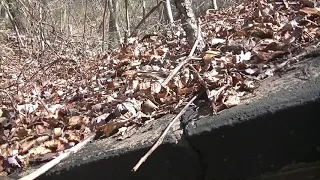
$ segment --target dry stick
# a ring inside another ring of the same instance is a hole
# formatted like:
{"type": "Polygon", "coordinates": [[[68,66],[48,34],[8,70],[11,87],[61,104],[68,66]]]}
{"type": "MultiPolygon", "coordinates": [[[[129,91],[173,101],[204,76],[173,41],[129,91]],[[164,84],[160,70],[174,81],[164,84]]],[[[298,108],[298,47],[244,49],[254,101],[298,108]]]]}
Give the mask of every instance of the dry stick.
{"type": "Polygon", "coordinates": [[[87,144],[95,137],[95,133],[93,133],[83,141],[79,143],[70,149],[63,153],[59,155],[59,156],[45,164],[35,171],[30,174],[19,179],[20,180],[33,180],[45,173],[53,167],[58,164],[63,160],[68,157],[72,154],[77,152],[87,144]]]}
{"type": "Polygon", "coordinates": [[[132,170],[135,171],[139,168],[144,161],[146,161],[146,160],[156,149],[158,147],[161,145],[166,135],[170,129],[173,124],[185,113],[187,109],[193,102],[198,96],[199,95],[195,95],[184,107],[181,111],[169,124],[159,138],[149,151],[144,155],[134,167],[132,170]]]}
{"type": "MultiPolygon", "coordinates": [[[[162,143],[164,139],[164,138],[173,124],[184,114],[187,109],[193,102],[198,96],[199,95],[195,95],[185,106],[181,111],[169,124],[156,142],[152,147],[139,161],[134,167],[132,170],[135,171],[139,168],[142,163],[155,151],[157,147],[159,147],[162,143]]],[[[198,25],[198,31],[197,38],[193,46],[191,51],[188,56],[188,58],[181,62],[170,74],[165,81],[168,81],[165,83],[160,84],[162,85],[166,85],[171,79],[181,68],[184,65],[191,59],[192,59],[191,56],[193,55],[196,48],[199,42],[200,36],[200,25],[198,25]]]]}
{"type": "Polygon", "coordinates": [[[201,31],[200,24],[198,26],[197,38],[187,58],[181,62],[179,64],[169,75],[161,84],[162,87],[165,87],[173,77],[173,76],[177,74],[180,69],[192,59],[191,57],[192,57],[195,51],[198,44],[199,44],[201,31]]]}

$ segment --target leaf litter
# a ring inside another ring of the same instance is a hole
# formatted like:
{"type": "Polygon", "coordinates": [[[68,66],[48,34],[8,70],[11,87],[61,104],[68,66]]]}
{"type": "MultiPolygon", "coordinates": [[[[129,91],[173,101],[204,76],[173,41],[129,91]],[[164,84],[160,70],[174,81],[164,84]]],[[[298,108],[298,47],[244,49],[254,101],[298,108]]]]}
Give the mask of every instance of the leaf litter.
{"type": "MultiPolygon", "coordinates": [[[[293,64],[301,59],[296,58],[308,47],[318,48],[320,35],[319,25],[320,21],[319,5],[316,1],[308,0],[293,1],[287,0],[278,1],[259,0],[244,2],[238,6],[215,10],[209,9],[201,18],[201,32],[207,46],[205,52],[196,51],[194,56],[186,58],[192,47],[188,44],[183,30],[178,21],[173,28],[164,29],[157,34],[144,36],[140,41],[136,38],[131,38],[132,42],[119,48],[102,53],[87,50],[85,56],[71,43],[53,42],[49,51],[41,53],[30,46],[20,47],[12,32],[7,34],[11,44],[1,44],[0,85],[0,175],[7,175],[31,165],[48,161],[78,144],[95,132],[102,138],[113,136],[121,140],[129,137],[136,132],[139,127],[168,113],[173,113],[194,95],[206,91],[206,102],[210,106],[213,114],[239,104],[242,97],[258,88],[261,81],[276,74],[279,70],[284,71],[294,68],[293,64]]],[[[22,37],[27,41],[31,37],[22,37]]]]}

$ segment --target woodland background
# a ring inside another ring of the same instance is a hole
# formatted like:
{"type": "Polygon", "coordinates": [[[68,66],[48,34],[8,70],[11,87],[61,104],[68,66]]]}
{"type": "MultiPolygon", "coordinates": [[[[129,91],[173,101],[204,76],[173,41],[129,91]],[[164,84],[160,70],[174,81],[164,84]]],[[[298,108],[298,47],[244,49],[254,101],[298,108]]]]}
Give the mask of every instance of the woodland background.
{"type": "MultiPolygon", "coordinates": [[[[0,42],[5,40],[10,31],[15,31],[15,35],[10,38],[19,38],[18,40],[23,46],[28,45],[32,45],[33,49],[40,49],[44,51],[47,45],[51,42],[59,43],[62,49],[64,46],[71,45],[75,48],[81,48],[84,55],[87,50],[91,51],[100,52],[106,49],[112,49],[118,46],[120,42],[123,42],[127,31],[129,36],[132,31],[149,11],[158,4],[160,0],[99,0],[42,0],[38,1],[34,0],[2,0],[0,6],[0,42]],[[126,1],[128,4],[126,8],[126,1]],[[126,10],[128,14],[126,17],[126,10]],[[127,28],[127,21],[129,26],[127,28]]],[[[169,23],[165,5],[167,3],[162,3],[145,21],[138,29],[138,34],[154,33],[158,31],[169,23]]],[[[213,0],[203,0],[201,1],[195,0],[191,2],[196,17],[200,14],[213,7],[213,0]]],[[[218,7],[224,7],[235,4],[238,0],[234,1],[226,0],[226,1],[216,1],[218,7]]],[[[174,21],[179,21],[178,13],[174,1],[171,1],[171,5],[174,21]]]]}

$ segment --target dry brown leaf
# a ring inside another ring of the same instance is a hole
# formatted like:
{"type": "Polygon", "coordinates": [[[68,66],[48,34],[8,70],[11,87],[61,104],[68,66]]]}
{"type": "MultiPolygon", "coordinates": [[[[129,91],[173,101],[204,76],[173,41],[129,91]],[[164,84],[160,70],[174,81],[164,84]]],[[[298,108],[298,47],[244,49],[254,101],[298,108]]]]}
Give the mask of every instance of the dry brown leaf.
{"type": "Polygon", "coordinates": [[[299,10],[301,12],[312,15],[320,15],[320,8],[316,7],[312,8],[308,7],[303,7],[303,8],[299,10]]]}
{"type": "Polygon", "coordinates": [[[70,117],[68,121],[68,125],[72,127],[76,126],[80,126],[82,123],[82,121],[83,117],[81,116],[73,116],[71,117],[70,117]]]}
{"type": "Polygon", "coordinates": [[[213,58],[219,55],[220,55],[220,51],[218,50],[209,50],[207,51],[202,55],[202,59],[205,61],[211,61],[212,59],[213,58]]]}
{"type": "Polygon", "coordinates": [[[44,142],[50,138],[49,136],[41,136],[37,138],[36,141],[39,145],[40,144],[44,142]]]}
{"type": "Polygon", "coordinates": [[[42,146],[38,146],[33,148],[32,147],[29,151],[29,154],[32,156],[44,155],[45,154],[53,152],[49,149],[42,146]]]}
{"type": "Polygon", "coordinates": [[[46,128],[42,125],[36,125],[36,133],[38,134],[42,134],[46,133],[46,128]]]}
{"type": "Polygon", "coordinates": [[[20,147],[19,152],[19,154],[21,154],[25,153],[36,144],[36,141],[34,140],[30,141],[27,141],[23,143],[20,147]]]}
{"type": "Polygon", "coordinates": [[[29,133],[28,132],[24,127],[20,127],[22,128],[18,128],[16,132],[18,137],[21,138],[27,137],[29,133]]]}
{"type": "Polygon", "coordinates": [[[159,108],[158,107],[158,106],[153,103],[153,102],[148,99],[148,100],[145,101],[142,106],[142,112],[145,113],[150,113],[159,108]]]}
{"type": "Polygon", "coordinates": [[[53,140],[45,141],[44,144],[45,147],[50,149],[51,150],[55,151],[56,150],[58,146],[60,141],[55,139],[51,139],[53,140]]]}
{"type": "Polygon", "coordinates": [[[103,131],[105,136],[108,137],[114,133],[121,127],[126,123],[126,121],[124,122],[110,122],[105,125],[104,124],[103,131]]]}

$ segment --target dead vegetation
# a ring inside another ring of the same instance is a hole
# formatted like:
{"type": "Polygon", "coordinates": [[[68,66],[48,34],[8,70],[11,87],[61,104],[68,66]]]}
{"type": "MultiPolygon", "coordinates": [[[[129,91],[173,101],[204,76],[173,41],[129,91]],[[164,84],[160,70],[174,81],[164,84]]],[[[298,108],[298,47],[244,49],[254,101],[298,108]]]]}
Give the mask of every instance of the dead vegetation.
{"type": "MultiPolygon", "coordinates": [[[[200,17],[197,26],[207,47],[204,51],[195,50],[197,43],[190,45],[179,20],[155,34],[146,34],[143,38],[133,37],[128,39],[128,44],[123,44],[118,48],[101,53],[94,52],[88,48],[83,52],[82,45],[65,41],[57,38],[49,43],[45,41],[49,53],[44,53],[38,48],[33,48],[32,43],[34,37],[20,36],[25,43],[22,47],[14,31],[7,31],[4,38],[6,42],[1,44],[0,79],[0,174],[6,175],[30,165],[50,160],[96,133],[99,138],[127,136],[149,121],[155,121],[159,117],[183,108],[195,96],[204,93],[207,105],[211,106],[212,114],[237,105],[243,96],[254,91],[258,87],[260,82],[280,71],[287,71],[293,68],[295,62],[302,60],[299,54],[305,53],[304,48],[313,47],[318,53],[320,33],[319,27],[320,19],[319,4],[311,0],[290,1],[286,0],[274,1],[259,0],[255,1],[247,1],[238,6],[218,10],[208,9],[206,13],[200,17]]],[[[87,45],[93,47],[95,42],[87,38],[87,45]]]]}

